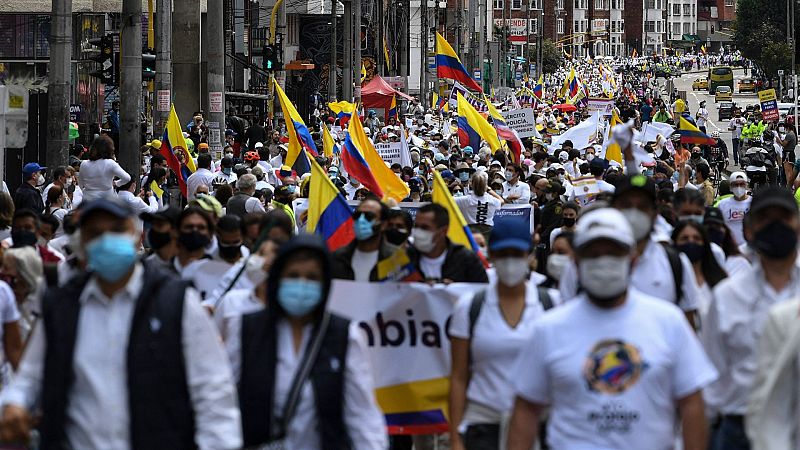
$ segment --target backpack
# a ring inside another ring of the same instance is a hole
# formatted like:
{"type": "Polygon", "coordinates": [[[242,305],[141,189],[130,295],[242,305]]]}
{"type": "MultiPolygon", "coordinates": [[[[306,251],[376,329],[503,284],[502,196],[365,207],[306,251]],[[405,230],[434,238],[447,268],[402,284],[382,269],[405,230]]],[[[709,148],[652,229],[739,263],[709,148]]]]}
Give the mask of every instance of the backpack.
{"type": "Polygon", "coordinates": [[[667,243],[661,241],[661,244],[665,251],[667,256],[672,273],[675,287],[675,304],[678,306],[683,298],[683,291],[682,287],[683,277],[683,267],[679,252],[673,247],[667,243]]]}
{"type": "MultiPolygon", "coordinates": [[[[476,322],[486,298],[486,290],[482,290],[474,294],[471,303],[469,313],[469,334],[470,340],[472,339],[476,322]]],[[[540,301],[545,311],[552,309],[554,306],[552,299],[547,288],[541,286],[537,286],[537,293],[540,301]]]]}

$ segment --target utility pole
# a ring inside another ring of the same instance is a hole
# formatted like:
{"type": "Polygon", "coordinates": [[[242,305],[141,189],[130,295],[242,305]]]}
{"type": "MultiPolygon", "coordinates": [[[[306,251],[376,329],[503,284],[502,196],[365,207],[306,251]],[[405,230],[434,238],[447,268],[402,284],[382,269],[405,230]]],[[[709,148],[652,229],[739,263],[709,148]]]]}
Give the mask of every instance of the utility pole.
{"type": "Polygon", "coordinates": [[[796,0],[791,0],[791,10],[790,14],[792,35],[792,68],[793,84],[794,122],[795,130],[797,130],[799,125],[798,120],[798,83],[796,69],[797,61],[796,63],[797,41],[795,22],[795,13],[796,15],[795,6],[796,0]]]}
{"type": "Polygon", "coordinates": [[[485,86],[484,81],[488,75],[485,69],[484,58],[485,60],[485,33],[486,29],[485,25],[486,13],[486,0],[479,0],[478,15],[478,24],[479,28],[478,33],[479,35],[477,44],[478,46],[478,66],[481,72],[481,83],[482,87],[485,86]]]}
{"type": "Polygon", "coordinates": [[[361,35],[362,13],[362,7],[361,0],[353,0],[353,14],[355,23],[353,28],[354,36],[354,62],[353,66],[354,76],[354,102],[358,104],[361,102],[361,79],[362,57],[361,35]]]}
{"type": "Polygon", "coordinates": [[[421,0],[421,25],[422,29],[421,36],[422,41],[421,50],[422,55],[421,60],[421,67],[420,96],[419,100],[423,107],[423,108],[427,108],[430,103],[427,102],[427,87],[428,82],[427,78],[428,66],[428,36],[429,32],[428,17],[428,10],[427,6],[429,0],[421,0]]]}
{"type": "Polygon", "coordinates": [[[72,0],[52,0],[52,20],[50,40],[50,49],[48,99],[48,112],[46,165],[54,168],[66,165],[69,152],[69,113],[71,78],[72,11],[72,0]]]}
{"type": "Polygon", "coordinates": [[[386,48],[384,30],[385,11],[384,4],[384,0],[377,0],[375,3],[378,9],[377,18],[377,41],[375,46],[376,60],[376,74],[381,75],[386,75],[386,65],[384,49],[386,48]]]}
{"type": "Polygon", "coordinates": [[[455,41],[457,54],[462,54],[462,12],[463,8],[462,4],[462,0],[456,0],[456,24],[455,28],[456,32],[455,41]]]}
{"type": "Polygon", "coordinates": [[[337,45],[338,37],[336,8],[337,10],[337,0],[331,0],[331,9],[332,7],[330,22],[331,20],[331,46],[330,55],[331,57],[329,70],[328,97],[330,102],[337,102],[337,45]]]}
{"type": "Polygon", "coordinates": [[[530,4],[531,0],[524,0],[526,3],[526,35],[524,51],[525,51],[526,67],[525,66],[526,73],[530,74],[529,73],[531,59],[530,42],[531,37],[530,22],[531,18],[530,13],[530,4]]]}
{"type": "Polygon", "coordinates": [[[537,84],[539,79],[543,74],[543,53],[544,31],[544,9],[542,8],[539,12],[539,19],[537,23],[538,38],[537,51],[537,84]]]}
{"type": "Polygon", "coordinates": [[[224,73],[225,65],[224,15],[223,0],[208,0],[207,4],[208,48],[207,52],[208,62],[208,74],[207,78],[209,109],[209,119],[207,123],[209,134],[208,138],[209,150],[215,159],[222,157],[223,141],[222,134],[225,128],[225,77],[224,73]]]}
{"type": "Polygon", "coordinates": [[[343,0],[344,12],[343,16],[344,42],[343,67],[342,79],[343,99],[347,101],[352,101],[353,97],[353,35],[354,37],[353,28],[352,0],[343,0]]]}
{"type": "Polygon", "coordinates": [[[159,137],[165,128],[170,109],[172,82],[172,57],[171,53],[172,39],[172,0],[156,0],[156,14],[158,38],[156,42],[156,76],[155,80],[156,92],[156,99],[154,136],[159,137]]]}
{"type": "Polygon", "coordinates": [[[142,4],[140,0],[123,0],[122,11],[122,22],[120,34],[121,62],[121,79],[119,92],[120,102],[120,144],[118,160],[123,169],[134,177],[138,176],[141,164],[139,150],[141,143],[140,120],[140,105],[142,97],[142,26],[141,22],[142,14],[142,4]]]}

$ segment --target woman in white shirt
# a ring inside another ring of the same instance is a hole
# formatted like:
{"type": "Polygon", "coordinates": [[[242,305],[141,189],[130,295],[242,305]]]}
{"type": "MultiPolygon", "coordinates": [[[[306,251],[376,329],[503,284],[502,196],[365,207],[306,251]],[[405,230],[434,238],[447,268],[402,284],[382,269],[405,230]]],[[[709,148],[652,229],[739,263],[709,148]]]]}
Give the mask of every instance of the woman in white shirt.
{"type": "Polygon", "coordinates": [[[118,187],[129,182],[132,177],[114,160],[114,143],[108,136],[100,136],[94,140],[90,149],[88,161],[83,161],[80,168],[79,185],[83,192],[84,201],[90,201],[105,196],[114,194],[114,187],[118,187]]]}
{"type": "Polygon", "coordinates": [[[691,262],[699,288],[701,294],[699,298],[698,311],[702,319],[707,312],[714,286],[728,276],[717,260],[712,251],[711,244],[706,231],[703,226],[692,220],[679,222],[672,232],[672,240],[676,249],[686,255],[691,262]]]}
{"type": "Polygon", "coordinates": [[[498,278],[489,284],[485,291],[462,298],[456,307],[450,327],[452,362],[449,403],[451,430],[451,449],[456,450],[489,449],[505,449],[503,429],[514,403],[514,395],[509,368],[513,366],[518,354],[530,341],[535,320],[543,313],[545,300],[528,280],[528,259],[531,249],[529,226],[526,221],[504,221],[493,228],[489,242],[489,252],[498,278]]]}
{"type": "Polygon", "coordinates": [[[369,450],[384,450],[388,445],[384,418],[376,403],[370,365],[363,334],[355,323],[328,312],[326,308],[331,282],[331,262],[327,247],[319,235],[302,234],[297,236],[282,246],[269,274],[265,309],[242,317],[242,332],[226,337],[226,342],[239,341],[241,351],[231,361],[233,371],[239,382],[239,393],[245,447],[267,444],[290,449],[355,448],[369,450]]]}
{"type": "Polygon", "coordinates": [[[470,194],[455,198],[455,201],[471,230],[471,231],[483,234],[487,240],[494,224],[493,218],[497,210],[501,207],[504,202],[500,196],[488,189],[488,174],[482,170],[472,175],[471,182],[472,188],[470,194]]]}
{"type": "Polygon", "coordinates": [[[57,185],[53,185],[48,191],[46,202],[46,213],[51,215],[56,218],[59,224],[58,228],[55,231],[53,238],[61,237],[64,233],[63,224],[64,218],[69,211],[63,206],[67,200],[62,187],[57,185]]]}

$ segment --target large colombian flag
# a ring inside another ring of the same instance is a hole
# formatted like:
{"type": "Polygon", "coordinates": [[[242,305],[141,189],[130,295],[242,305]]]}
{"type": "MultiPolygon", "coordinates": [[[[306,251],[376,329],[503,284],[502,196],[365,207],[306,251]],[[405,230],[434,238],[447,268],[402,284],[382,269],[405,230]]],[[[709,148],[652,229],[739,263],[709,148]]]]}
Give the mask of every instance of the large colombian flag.
{"type": "MultiPolygon", "coordinates": [[[[356,115],[350,122],[348,130],[351,141],[360,152],[366,164],[371,176],[375,181],[379,187],[381,194],[372,191],[382,197],[391,198],[399,202],[407,197],[410,191],[406,183],[401,180],[390,168],[382,158],[366,135],[360,120],[356,115]]],[[[351,171],[346,168],[348,173],[351,171]]]]}
{"type": "Polygon", "coordinates": [[[190,175],[196,171],[195,163],[188,151],[188,147],[182,132],[181,123],[176,113],[174,105],[172,105],[162,138],[162,145],[159,152],[165,157],[168,167],[175,173],[178,180],[180,190],[183,197],[187,197],[187,188],[186,181],[190,175]],[[182,165],[176,156],[183,153],[184,158],[184,162],[182,165]]]}
{"type": "Polygon", "coordinates": [[[534,96],[540,100],[542,99],[543,95],[543,77],[541,74],[537,82],[534,86],[532,90],[534,96]]]}
{"type": "Polygon", "coordinates": [[[285,121],[289,139],[288,148],[285,164],[294,168],[299,176],[310,171],[310,163],[306,152],[310,153],[312,157],[318,156],[318,151],[309,131],[301,117],[276,80],[275,79],[274,84],[277,96],[279,100],[285,121]]]}
{"type": "Polygon", "coordinates": [[[444,207],[448,212],[450,218],[447,236],[453,243],[460,244],[473,251],[478,255],[486,267],[488,267],[485,257],[481,253],[479,247],[474,240],[473,236],[460,210],[455,203],[455,202],[439,172],[434,169],[433,174],[434,179],[433,184],[431,201],[444,207]]]}
{"type": "Polygon", "coordinates": [[[379,197],[383,197],[383,190],[370,169],[370,166],[365,159],[360,150],[366,146],[365,141],[368,142],[358,115],[353,115],[349,123],[342,148],[341,159],[344,167],[348,174],[352,176],[373,193],[379,197]]]}
{"type": "Polygon", "coordinates": [[[458,96],[458,135],[460,144],[462,148],[468,145],[475,149],[479,149],[481,140],[485,140],[493,153],[499,150],[501,147],[496,131],[490,123],[459,93],[458,96]]]}
{"type": "Polygon", "coordinates": [[[523,145],[516,132],[509,127],[500,113],[489,100],[485,94],[484,96],[484,100],[486,104],[494,127],[497,133],[498,138],[504,140],[507,144],[511,154],[514,164],[521,164],[521,153],[523,145]]]}
{"type": "Polygon", "coordinates": [[[684,117],[680,115],[679,120],[678,132],[680,135],[680,143],[689,143],[703,145],[716,145],[716,140],[701,131],[684,117]]]}
{"type": "Polygon", "coordinates": [[[325,240],[331,252],[350,243],[354,238],[352,211],[346,200],[328,177],[324,171],[313,158],[309,158],[311,165],[311,172],[308,215],[306,228],[307,232],[320,234],[325,240]]]}
{"type": "Polygon", "coordinates": [[[612,117],[609,123],[608,130],[608,134],[604,140],[605,152],[605,159],[608,161],[616,161],[621,167],[623,163],[622,149],[619,144],[612,138],[613,134],[613,129],[615,126],[623,124],[615,108],[612,112],[612,117]]]}
{"type": "Polygon", "coordinates": [[[445,78],[452,79],[461,83],[470,89],[477,91],[482,92],[482,88],[469,74],[463,65],[455,52],[446,39],[437,32],[436,35],[436,56],[437,74],[438,78],[445,78]]]}

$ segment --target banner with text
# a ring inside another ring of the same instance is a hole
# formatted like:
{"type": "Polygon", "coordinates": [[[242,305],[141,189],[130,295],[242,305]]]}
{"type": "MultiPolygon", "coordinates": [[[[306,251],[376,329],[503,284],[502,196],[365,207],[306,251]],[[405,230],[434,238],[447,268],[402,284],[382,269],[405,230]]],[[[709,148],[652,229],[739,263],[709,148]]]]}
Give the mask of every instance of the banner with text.
{"type": "Polygon", "coordinates": [[[398,142],[393,142],[389,143],[379,143],[373,144],[378,153],[384,161],[390,164],[399,163],[397,164],[402,164],[401,155],[402,143],[398,142]]]}
{"type": "Polygon", "coordinates": [[[613,111],[614,105],[614,99],[591,99],[591,97],[588,101],[587,109],[590,113],[595,111],[599,111],[603,115],[607,116],[611,116],[613,111]]]}
{"type": "Polygon", "coordinates": [[[501,112],[501,114],[510,128],[516,131],[519,137],[522,138],[531,137],[536,135],[536,126],[534,110],[533,108],[524,108],[522,109],[517,109],[501,112]]]}
{"type": "Polygon", "coordinates": [[[778,120],[780,116],[777,104],[777,99],[775,89],[766,89],[758,92],[759,102],[760,100],[763,120],[768,121],[778,120]]]}

